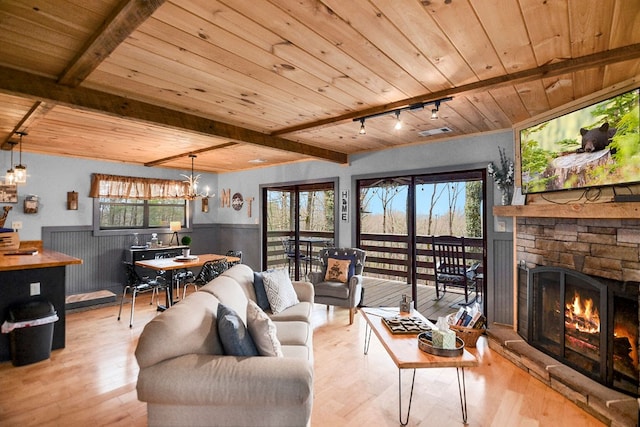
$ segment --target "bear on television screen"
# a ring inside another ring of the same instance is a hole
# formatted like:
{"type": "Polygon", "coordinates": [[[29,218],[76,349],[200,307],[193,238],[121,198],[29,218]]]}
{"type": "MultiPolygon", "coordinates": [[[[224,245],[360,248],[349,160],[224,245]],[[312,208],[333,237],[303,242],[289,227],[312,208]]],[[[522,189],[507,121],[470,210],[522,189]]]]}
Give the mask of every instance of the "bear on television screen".
{"type": "Polygon", "coordinates": [[[575,151],[578,153],[599,151],[605,149],[611,141],[611,139],[615,134],[617,130],[616,128],[609,128],[609,123],[607,121],[598,128],[588,130],[584,128],[579,129],[582,136],[582,142],[581,147],[575,151]]]}

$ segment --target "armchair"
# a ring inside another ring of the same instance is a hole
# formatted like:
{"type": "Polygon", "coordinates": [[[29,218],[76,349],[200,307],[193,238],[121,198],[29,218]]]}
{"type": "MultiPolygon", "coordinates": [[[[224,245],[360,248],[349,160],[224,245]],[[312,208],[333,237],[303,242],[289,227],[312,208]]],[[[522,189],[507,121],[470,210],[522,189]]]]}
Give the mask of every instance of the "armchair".
{"type": "Polygon", "coordinates": [[[324,248],[319,253],[321,270],[309,272],[309,277],[311,282],[314,286],[315,296],[315,302],[322,304],[326,304],[328,310],[330,305],[349,308],[349,324],[353,323],[354,315],[361,300],[363,291],[362,290],[363,277],[362,276],[366,255],[366,251],[356,248],[324,248]],[[329,265],[329,259],[350,261],[346,278],[346,282],[342,282],[334,280],[327,280],[327,269],[329,265]]]}

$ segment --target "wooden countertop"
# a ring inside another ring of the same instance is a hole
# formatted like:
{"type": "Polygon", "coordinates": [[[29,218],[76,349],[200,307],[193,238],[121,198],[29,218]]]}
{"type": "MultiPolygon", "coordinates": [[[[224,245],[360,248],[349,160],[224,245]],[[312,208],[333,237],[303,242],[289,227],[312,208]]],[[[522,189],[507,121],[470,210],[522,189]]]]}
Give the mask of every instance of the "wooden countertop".
{"type": "MultiPolygon", "coordinates": [[[[63,266],[73,264],[82,264],[82,259],[77,258],[58,252],[46,249],[39,249],[37,255],[6,255],[15,251],[8,251],[0,252],[0,271],[22,270],[27,269],[45,268],[63,266]]],[[[20,250],[27,249],[21,246],[20,250]]]]}

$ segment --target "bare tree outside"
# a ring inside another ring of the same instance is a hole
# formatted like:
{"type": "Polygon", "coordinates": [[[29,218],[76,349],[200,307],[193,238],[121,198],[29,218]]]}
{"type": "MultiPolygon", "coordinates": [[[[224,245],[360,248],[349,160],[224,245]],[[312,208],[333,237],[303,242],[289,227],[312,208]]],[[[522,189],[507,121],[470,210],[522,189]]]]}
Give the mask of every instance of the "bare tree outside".
{"type": "Polygon", "coordinates": [[[448,203],[448,207],[449,207],[447,215],[448,219],[449,235],[453,235],[454,222],[454,218],[456,218],[458,209],[458,199],[464,188],[464,186],[459,182],[453,182],[445,186],[447,189],[448,203]]]}

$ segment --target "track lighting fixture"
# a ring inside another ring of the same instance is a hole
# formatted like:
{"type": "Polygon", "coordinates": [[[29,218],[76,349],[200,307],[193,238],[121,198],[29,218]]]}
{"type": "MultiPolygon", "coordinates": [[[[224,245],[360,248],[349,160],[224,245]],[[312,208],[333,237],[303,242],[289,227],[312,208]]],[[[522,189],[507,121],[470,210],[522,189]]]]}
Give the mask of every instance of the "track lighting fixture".
{"type": "Polygon", "coordinates": [[[365,125],[365,120],[372,118],[389,114],[395,114],[396,118],[396,122],[394,128],[397,130],[401,129],[402,125],[402,121],[400,119],[400,113],[404,110],[408,110],[413,111],[421,109],[428,105],[434,105],[434,107],[431,111],[431,119],[435,120],[439,118],[438,114],[441,103],[452,100],[452,97],[447,97],[436,100],[416,103],[403,107],[366,116],[355,118],[352,121],[361,123],[359,134],[363,135],[366,134],[365,125]]]}
{"type": "Polygon", "coordinates": [[[431,120],[437,120],[438,118],[438,114],[440,103],[439,99],[438,101],[435,102],[435,108],[432,109],[431,116],[431,120]]]}
{"type": "Polygon", "coordinates": [[[395,130],[400,130],[402,127],[402,122],[400,119],[400,112],[398,109],[395,113],[396,117],[396,121],[395,126],[394,125],[395,130]]]}

